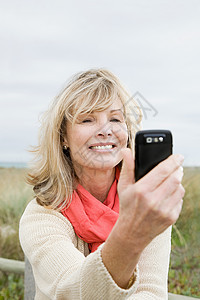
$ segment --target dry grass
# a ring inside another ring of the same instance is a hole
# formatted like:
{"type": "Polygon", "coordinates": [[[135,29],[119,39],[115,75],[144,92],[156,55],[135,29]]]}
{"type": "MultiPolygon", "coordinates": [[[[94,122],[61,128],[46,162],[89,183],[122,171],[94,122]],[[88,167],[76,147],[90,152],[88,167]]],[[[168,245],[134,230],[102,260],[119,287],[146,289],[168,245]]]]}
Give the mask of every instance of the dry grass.
{"type": "Polygon", "coordinates": [[[23,253],[20,246],[18,238],[18,228],[19,220],[25,207],[28,202],[33,196],[33,194],[30,186],[25,183],[25,179],[26,169],[20,169],[10,168],[8,169],[0,168],[0,231],[0,256],[3,257],[15,259],[19,259],[23,260],[23,253]]]}
{"type": "MultiPolygon", "coordinates": [[[[10,168],[8,169],[0,168],[0,257],[10,258],[20,260],[24,260],[24,255],[19,242],[18,233],[18,228],[19,220],[22,214],[24,209],[28,202],[33,197],[32,188],[25,183],[25,179],[26,169],[20,169],[10,168]]],[[[23,299],[24,287],[23,282],[24,280],[23,275],[11,274],[7,274],[0,271],[0,299],[10,300],[11,299],[15,300],[19,300],[23,299]]]]}

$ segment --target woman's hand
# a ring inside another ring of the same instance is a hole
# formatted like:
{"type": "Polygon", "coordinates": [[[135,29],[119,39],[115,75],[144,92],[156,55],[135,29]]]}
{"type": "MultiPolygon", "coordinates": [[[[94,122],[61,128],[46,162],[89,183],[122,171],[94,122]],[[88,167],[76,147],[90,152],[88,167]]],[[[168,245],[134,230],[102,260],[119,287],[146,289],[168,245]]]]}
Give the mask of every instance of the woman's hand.
{"type": "Polygon", "coordinates": [[[181,166],[184,158],[180,155],[171,155],[169,158],[162,162],[137,182],[135,184],[134,173],[134,161],[132,153],[130,149],[122,149],[123,160],[123,164],[118,185],[118,191],[120,202],[120,212],[118,222],[120,233],[137,247],[138,253],[142,251],[151,241],[155,237],[161,233],[171,225],[175,223],[179,216],[182,207],[184,192],[185,192],[181,182],[183,175],[183,169],[181,166]]]}
{"type": "Polygon", "coordinates": [[[173,155],[161,163],[141,179],[135,183],[134,176],[134,161],[132,153],[130,149],[122,149],[123,160],[123,164],[118,184],[118,191],[120,203],[120,210],[118,219],[102,249],[102,258],[106,267],[117,284],[122,288],[126,288],[130,279],[139,260],[141,254],[146,246],[158,235],[168,228],[171,224],[175,223],[180,213],[182,206],[182,198],[184,195],[184,189],[181,184],[183,173],[181,165],[183,161],[183,157],[179,155],[173,155]]]}

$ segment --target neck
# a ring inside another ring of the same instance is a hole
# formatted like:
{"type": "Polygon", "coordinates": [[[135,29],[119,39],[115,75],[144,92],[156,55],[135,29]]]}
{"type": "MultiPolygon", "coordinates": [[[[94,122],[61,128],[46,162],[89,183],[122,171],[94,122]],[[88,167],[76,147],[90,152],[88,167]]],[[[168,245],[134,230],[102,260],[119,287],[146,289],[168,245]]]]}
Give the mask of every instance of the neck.
{"type": "Polygon", "coordinates": [[[82,172],[78,174],[76,173],[78,177],[78,181],[87,191],[97,199],[102,202],[104,202],[107,197],[108,193],[115,178],[115,168],[107,170],[85,170],[82,172]]]}

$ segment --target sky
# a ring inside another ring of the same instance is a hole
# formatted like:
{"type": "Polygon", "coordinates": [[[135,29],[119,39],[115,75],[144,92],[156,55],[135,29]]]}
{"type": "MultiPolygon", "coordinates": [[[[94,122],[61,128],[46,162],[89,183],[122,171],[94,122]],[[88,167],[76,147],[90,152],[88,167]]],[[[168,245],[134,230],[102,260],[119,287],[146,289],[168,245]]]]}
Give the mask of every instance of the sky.
{"type": "Polygon", "coordinates": [[[65,85],[70,76],[78,72],[92,68],[107,68],[120,78],[128,90],[144,108],[143,129],[168,129],[172,131],[173,137],[174,153],[182,153],[185,158],[184,164],[190,166],[200,166],[200,120],[200,0],[109,0],[75,0],[71,1],[63,0],[18,0],[0,1],[0,112],[0,161],[6,161],[27,162],[33,157],[28,151],[32,145],[37,145],[37,137],[41,114],[46,110],[53,99],[65,85]]]}

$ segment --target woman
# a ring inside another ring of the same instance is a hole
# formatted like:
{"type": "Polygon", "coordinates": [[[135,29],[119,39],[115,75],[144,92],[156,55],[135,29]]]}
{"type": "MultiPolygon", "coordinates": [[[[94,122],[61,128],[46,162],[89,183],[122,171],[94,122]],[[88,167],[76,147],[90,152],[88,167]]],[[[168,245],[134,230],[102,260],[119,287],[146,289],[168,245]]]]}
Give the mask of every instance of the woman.
{"type": "Polygon", "coordinates": [[[35,150],[36,162],[29,175],[29,183],[33,185],[36,198],[29,203],[20,221],[20,239],[22,247],[32,266],[36,285],[36,299],[137,299],[167,299],[167,280],[170,251],[170,228],[180,214],[184,192],[181,182],[183,173],[181,165],[184,158],[180,155],[173,155],[161,163],[135,184],[134,179],[133,136],[139,125],[141,115],[138,106],[134,104],[135,110],[132,114],[127,104],[130,97],[116,77],[109,71],[101,69],[84,72],[75,76],[63,91],[57,97],[45,115],[41,127],[39,145],[35,150]]]}

